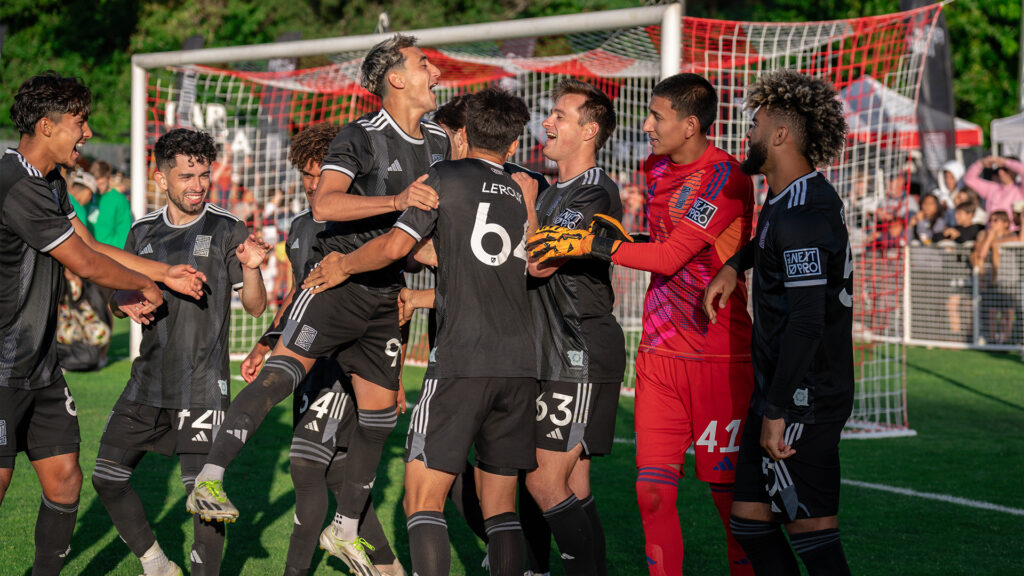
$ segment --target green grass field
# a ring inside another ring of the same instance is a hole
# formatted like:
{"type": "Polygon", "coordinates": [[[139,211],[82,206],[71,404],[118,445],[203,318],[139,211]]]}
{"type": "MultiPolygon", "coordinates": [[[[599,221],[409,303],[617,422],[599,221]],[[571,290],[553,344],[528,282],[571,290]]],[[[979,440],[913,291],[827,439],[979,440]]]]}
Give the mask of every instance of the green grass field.
{"type": "MultiPolygon", "coordinates": [[[[856,484],[844,484],[840,514],[846,552],[855,575],[1024,574],[1024,369],[1018,355],[909,349],[907,363],[909,413],[917,437],[871,440],[845,440],[842,445],[844,480],[914,491],[898,494],[856,484]],[[947,496],[998,505],[999,509],[986,509],[923,496],[947,496]]],[[[290,442],[290,410],[278,406],[225,477],[228,492],[243,512],[239,522],[229,527],[223,575],[268,575],[282,572],[292,520],[293,497],[288,472],[287,447],[290,442]]],[[[124,359],[99,372],[67,375],[76,399],[83,439],[80,461],[85,473],[78,523],[64,575],[139,574],[140,565],[117,536],[89,481],[105,419],[128,377],[129,363],[124,359]]],[[[607,535],[610,574],[645,575],[642,533],[634,495],[633,445],[620,442],[612,455],[594,462],[595,493],[607,535]]],[[[186,567],[191,528],[176,461],[149,454],[134,475],[134,484],[142,497],[159,540],[171,558],[186,567]]],[[[20,456],[10,490],[0,510],[0,575],[28,575],[33,552],[33,525],[39,501],[39,487],[27,458],[20,456]]],[[[686,540],[685,569],[689,575],[726,575],[727,571],[721,527],[705,486],[693,479],[690,464],[679,491],[679,508],[686,540]]],[[[396,552],[408,568],[408,543],[401,505],[401,455],[408,414],[389,441],[373,495],[396,552]]],[[[479,574],[484,551],[452,509],[448,516],[453,543],[453,574],[479,574]]],[[[633,400],[621,398],[616,437],[632,438],[633,400]]],[[[313,561],[318,573],[346,572],[343,563],[318,552],[313,561]]],[[[417,399],[422,369],[408,368],[405,377],[411,399],[417,399]]],[[[119,324],[112,349],[114,358],[126,355],[127,334],[119,324]]],[[[553,574],[562,574],[555,559],[553,574]]]]}

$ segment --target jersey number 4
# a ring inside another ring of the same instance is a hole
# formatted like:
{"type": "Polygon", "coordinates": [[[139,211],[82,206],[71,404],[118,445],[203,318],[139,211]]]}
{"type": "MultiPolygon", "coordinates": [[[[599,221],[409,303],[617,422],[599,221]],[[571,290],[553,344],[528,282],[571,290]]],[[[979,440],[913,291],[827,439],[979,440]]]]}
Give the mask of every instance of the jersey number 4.
{"type": "MultiPolygon", "coordinates": [[[[711,420],[704,431],[696,442],[696,446],[701,447],[706,447],[708,452],[714,452],[718,444],[716,437],[718,422],[717,420],[711,420]]],[[[739,452],[739,446],[737,442],[742,420],[737,419],[731,421],[725,427],[725,432],[729,433],[729,443],[717,451],[724,453],[739,452]]]]}
{"type": "Polygon", "coordinates": [[[491,203],[480,203],[476,214],[475,223],[471,234],[470,243],[473,254],[481,262],[490,266],[500,266],[506,262],[510,254],[525,261],[528,259],[525,248],[522,242],[517,245],[513,253],[512,248],[512,243],[508,232],[499,223],[487,222],[488,215],[491,203]],[[501,243],[501,249],[496,253],[490,253],[483,247],[483,238],[489,234],[497,235],[501,243]]]}

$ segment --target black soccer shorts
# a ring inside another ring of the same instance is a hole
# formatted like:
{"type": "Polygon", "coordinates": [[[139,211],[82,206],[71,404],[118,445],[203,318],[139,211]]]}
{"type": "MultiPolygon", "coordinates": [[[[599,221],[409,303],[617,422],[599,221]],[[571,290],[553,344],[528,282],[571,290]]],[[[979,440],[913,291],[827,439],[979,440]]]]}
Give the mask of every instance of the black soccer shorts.
{"type": "Polygon", "coordinates": [[[29,390],[0,387],[0,468],[14,468],[17,453],[24,451],[31,461],[79,451],[79,445],[81,440],[76,406],[65,380],[61,376],[57,382],[43,388],[29,390]]]}
{"type": "Polygon", "coordinates": [[[289,457],[308,460],[328,466],[338,450],[346,449],[357,422],[355,400],[351,385],[341,366],[333,360],[320,360],[311,372],[301,393],[295,394],[294,429],[289,457]]]}
{"type": "Polygon", "coordinates": [[[802,518],[815,518],[833,516],[838,513],[840,485],[839,443],[844,422],[830,422],[814,424],[790,423],[785,428],[785,439],[797,452],[784,460],[773,461],[759,445],[763,418],[751,411],[743,430],[735,474],[734,501],[767,503],[783,522],[789,522],[802,518]]]}
{"type": "Polygon", "coordinates": [[[619,388],[619,383],[609,384],[581,383],[557,381],[541,381],[539,394],[536,400],[535,432],[537,448],[558,452],[568,452],[582,442],[583,454],[590,456],[610,454],[613,443],[619,388]]]}
{"type": "Polygon", "coordinates": [[[529,470],[537,467],[534,437],[534,419],[537,382],[532,378],[471,378],[439,379],[425,378],[419,401],[414,409],[406,441],[406,461],[422,460],[427,468],[457,474],[465,470],[465,463],[471,446],[475,445],[477,465],[486,470],[529,470]]]}
{"type": "Polygon", "coordinates": [[[222,397],[220,407],[216,409],[196,408],[179,410],[149,406],[130,401],[122,394],[112,409],[101,437],[101,444],[127,451],[155,452],[167,456],[175,454],[208,454],[215,436],[220,430],[229,402],[226,396],[222,397]]]}
{"type": "Polygon", "coordinates": [[[384,388],[397,391],[402,361],[400,332],[398,322],[397,293],[376,291],[351,282],[346,282],[319,294],[314,294],[309,290],[300,291],[284,314],[285,322],[281,339],[289,350],[303,357],[312,358],[329,357],[337,350],[347,373],[357,375],[384,388]]]}

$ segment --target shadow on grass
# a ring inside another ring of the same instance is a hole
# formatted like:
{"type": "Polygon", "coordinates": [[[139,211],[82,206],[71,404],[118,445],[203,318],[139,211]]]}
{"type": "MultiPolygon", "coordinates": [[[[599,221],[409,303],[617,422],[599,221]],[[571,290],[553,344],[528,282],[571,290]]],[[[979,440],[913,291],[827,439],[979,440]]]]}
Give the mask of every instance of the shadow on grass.
{"type": "MultiPolygon", "coordinates": [[[[1004,399],[973,387],[919,364],[908,361],[907,365],[922,373],[935,378],[971,394],[988,400],[1014,410],[1024,412],[1024,406],[1010,402],[1004,399]]],[[[1001,356],[1008,356],[1004,354],[1001,356]]]]}

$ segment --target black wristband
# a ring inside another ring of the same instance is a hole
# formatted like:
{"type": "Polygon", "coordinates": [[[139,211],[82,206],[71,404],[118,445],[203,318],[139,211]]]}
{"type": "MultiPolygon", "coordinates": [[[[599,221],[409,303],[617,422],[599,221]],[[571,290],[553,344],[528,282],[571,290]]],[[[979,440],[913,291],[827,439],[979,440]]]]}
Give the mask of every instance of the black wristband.
{"type": "Polygon", "coordinates": [[[611,262],[611,257],[617,248],[618,241],[613,239],[600,236],[594,236],[591,245],[590,255],[597,259],[611,262]]]}

